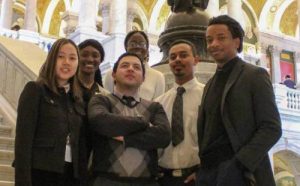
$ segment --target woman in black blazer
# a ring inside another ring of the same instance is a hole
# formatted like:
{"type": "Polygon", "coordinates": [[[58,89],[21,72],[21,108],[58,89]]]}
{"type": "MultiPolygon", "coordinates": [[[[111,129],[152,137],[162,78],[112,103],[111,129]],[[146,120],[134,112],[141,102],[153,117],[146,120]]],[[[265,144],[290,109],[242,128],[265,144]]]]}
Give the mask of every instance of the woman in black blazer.
{"type": "Polygon", "coordinates": [[[67,39],[59,39],[54,43],[40,72],[37,81],[32,81],[27,83],[19,99],[16,133],[15,150],[15,186],[56,186],[60,185],[67,186],[85,185],[86,168],[85,143],[85,127],[84,123],[85,113],[82,98],[82,94],[75,75],[78,68],[79,53],[74,41],[67,39]]]}

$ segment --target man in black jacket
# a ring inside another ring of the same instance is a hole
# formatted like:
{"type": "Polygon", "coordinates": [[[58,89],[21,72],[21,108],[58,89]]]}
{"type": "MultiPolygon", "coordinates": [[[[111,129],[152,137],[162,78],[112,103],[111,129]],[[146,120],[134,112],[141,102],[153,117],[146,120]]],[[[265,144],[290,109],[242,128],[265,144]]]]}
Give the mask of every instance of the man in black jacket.
{"type": "Polygon", "coordinates": [[[272,172],[268,152],[281,136],[281,123],[279,113],[275,101],[272,85],[267,72],[262,68],[254,66],[245,62],[237,56],[237,53],[242,51],[242,47],[244,32],[239,23],[225,14],[211,19],[206,33],[207,49],[210,54],[215,60],[217,64],[217,69],[215,74],[208,82],[205,87],[202,99],[202,104],[199,111],[198,124],[199,155],[201,162],[201,166],[197,176],[197,184],[203,186],[210,185],[227,186],[243,186],[251,183],[260,186],[275,186],[274,178],[272,172]]]}
{"type": "Polygon", "coordinates": [[[94,154],[92,167],[95,177],[92,186],[104,185],[108,186],[113,185],[147,185],[151,186],[157,185],[155,177],[157,173],[157,148],[164,148],[170,143],[170,132],[168,120],[162,107],[159,103],[147,101],[138,97],[138,90],[144,79],[145,71],[144,65],[138,56],[132,53],[124,53],[115,64],[112,73],[115,85],[114,93],[104,96],[99,94],[93,97],[90,102],[88,108],[88,114],[91,132],[94,134],[93,139],[93,146],[94,154]]]}

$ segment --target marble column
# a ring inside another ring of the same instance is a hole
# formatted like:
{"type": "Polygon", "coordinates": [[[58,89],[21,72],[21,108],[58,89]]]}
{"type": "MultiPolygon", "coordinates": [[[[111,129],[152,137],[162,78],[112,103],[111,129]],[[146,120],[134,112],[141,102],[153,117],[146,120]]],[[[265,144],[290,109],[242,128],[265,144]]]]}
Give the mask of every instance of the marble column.
{"type": "Polygon", "coordinates": [[[220,14],[219,9],[219,0],[210,0],[208,4],[207,9],[205,11],[212,17],[218,16],[220,14]]]}
{"type": "Polygon", "coordinates": [[[73,40],[77,43],[79,43],[87,39],[93,38],[99,41],[102,41],[105,37],[102,33],[97,31],[96,25],[97,13],[97,4],[96,0],[81,0],[79,3],[79,12],[78,25],[75,31],[76,32],[71,33],[68,37],[73,40]]]}
{"type": "Polygon", "coordinates": [[[78,13],[73,11],[66,11],[61,15],[61,19],[65,21],[66,22],[66,26],[63,29],[63,30],[66,35],[66,37],[67,37],[76,30],[76,28],[78,24],[78,13]]]}
{"type": "Polygon", "coordinates": [[[127,1],[121,0],[111,0],[110,3],[110,17],[109,15],[110,21],[109,32],[112,34],[126,34],[127,28],[126,23],[127,25],[127,1]]]}
{"type": "Polygon", "coordinates": [[[108,3],[103,3],[102,6],[102,32],[105,34],[109,32],[109,20],[110,22],[109,18],[110,6],[108,3]]]}
{"type": "Polygon", "coordinates": [[[0,28],[4,28],[9,29],[11,28],[13,12],[13,5],[14,1],[12,0],[2,0],[1,9],[0,26],[0,28]]]}
{"type": "Polygon", "coordinates": [[[37,0],[27,0],[26,3],[25,15],[24,24],[24,28],[19,30],[19,40],[28,41],[34,43],[39,44],[40,40],[39,37],[39,33],[37,32],[36,23],[36,18],[37,4],[37,0]]]}
{"type": "Polygon", "coordinates": [[[133,22],[135,17],[136,8],[136,4],[137,4],[136,0],[128,0],[127,3],[127,8],[128,6],[127,13],[127,32],[131,31],[133,26],[133,22]]]}
{"type": "Polygon", "coordinates": [[[268,46],[268,51],[271,58],[272,72],[272,83],[277,83],[281,82],[281,78],[280,65],[280,53],[281,51],[277,46],[271,45],[268,46]]]}
{"type": "Polygon", "coordinates": [[[128,32],[132,31],[133,23],[135,16],[134,10],[133,9],[129,9],[128,11],[127,18],[127,32],[128,32]]]}
{"type": "Polygon", "coordinates": [[[244,21],[243,16],[244,18],[242,7],[242,0],[227,0],[227,5],[228,15],[236,20],[240,23],[243,28],[246,28],[244,27],[245,25],[244,21]]]}
{"type": "Polygon", "coordinates": [[[84,28],[88,28],[92,30],[96,30],[96,18],[97,14],[96,5],[97,5],[95,0],[81,0],[80,2],[80,6],[79,17],[78,26],[79,28],[83,27],[84,28]]]}
{"type": "Polygon", "coordinates": [[[298,34],[297,32],[298,36],[298,39],[300,39],[300,0],[297,0],[297,10],[298,24],[298,34]]]}
{"type": "Polygon", "coordinates": [[[295,77],[296,87],[299,88],[300,88],[300,72],[299,74],[300,70],[300,52],[295,52],[294,56],[295,56],[294,62],[295,66],[295,71],[296,75],[295,77]]]}
{"type": "Polygon", "coordinates": [[[24,29],[31,31],[36,32],[36,14],[37,0],[27,0],[26,3],[25,18],[25,22],[24,29]]]}

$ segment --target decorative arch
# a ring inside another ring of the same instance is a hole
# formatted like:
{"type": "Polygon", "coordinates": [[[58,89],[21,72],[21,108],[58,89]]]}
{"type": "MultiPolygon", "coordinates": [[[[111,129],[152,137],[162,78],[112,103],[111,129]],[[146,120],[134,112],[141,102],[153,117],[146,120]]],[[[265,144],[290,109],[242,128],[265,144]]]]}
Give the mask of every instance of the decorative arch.
{"type": "Polygon", "coordinates": [[[145,32],[148,32],[149,26],[148,28],[149,23],[146,15],[139,3],[136,3],[135,9],[135,13],[140,20],[141,20],[143,28],[145,32]]]}
{"type": "Polygon", "coordinates": [[[274,174],[275,180],[277,185],[282,185],[282,182],[288,182],[293,185],[296,185],[295,179],[295,175],[299,175],[299,168],[298,170],[300,163],[300,155],[290,150],[283,150],[274,154],[274,163],[275,165],[274,170],[274,174]]]}
{"type": "Polygon", "coordinates": [[[275,11],[274,8],[275,8],[279,6],[284,0],[267,0],[263,8],[262,9],[259,19],[259,26],[260,30],[265,30],[263,31],[270,30],[273,28],[272,24],[273,26],[274,17],[277,11],[277,8],[275,11]],[[269,12],[272,10],[273,9],[273,12],[269,12]]]}
{"type": "Polygon", "coordinates": [[[275,32],[281,32],[280,29],[280,25],[281,19],[283,15],[286,10],[294,1],[295,0],[285,0],[280,6],[278,9],[276,14],[275,15],[273,23],[273,27],[272,27],[275,32]]]}
{"type": "MultiPolygon", "coordinates": [[[[52,17],[55,9],[60,0],[52,0],[47,9],[45,13],[45,16],[43,21],[43,25],[41,31],[43,33],[48,33],[49,31],[50,26],[52,17]]],[[[64,1],[65,9],[68,10],[71,8],[70,0],[62,0],[64,1]]]]}
{"type": "Polygon", "coordinates": [[[149,26],[149,33],[158,34],[156,30],[156,25],[160,12],[161,9],[166,1],[167,0],[157,0],[157,1],[154,7],[153,6],[153,10],[150,17],[149,26]]]}
{"type": "Polygon", "coordinates": [[[243,0],[243,4],[244,4],[251,14],[252,19],[253,17],[254,22],[254,26],[257,27],[259,24],[258,18],[255,11],[249,2],[245,0],[243,0]]]}

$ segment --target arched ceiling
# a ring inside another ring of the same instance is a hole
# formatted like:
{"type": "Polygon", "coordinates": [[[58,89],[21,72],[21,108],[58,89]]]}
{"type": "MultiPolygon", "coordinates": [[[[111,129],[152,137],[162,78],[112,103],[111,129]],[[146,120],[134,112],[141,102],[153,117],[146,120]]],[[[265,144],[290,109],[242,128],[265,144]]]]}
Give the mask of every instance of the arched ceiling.
{"type": "Polygon", "coordinates": [[[252,7],[255,12],[257,17],[259,17],[262,10],[266,2],[266,0],[248,0],[248,2],[252,7]]]}
{"type": "Polygon", "coordinates": [[[155,5],[157,0],[138,0],[138,2],[137,2],[141,7],[144,11],[148,19],[150,18],[153,8],[155,5]]]}
{"type": "Polygon", "coordinates": [[[295,36],[296,33],[294,32],[298,29],[296,28],[298,24],[297,25],[298,20],[297,15],[297,2],[295,1],[289,5],[285,12],[284,12],[280,22],[280,28],[281,32],[282,32],[288,35],[295,36]]]}
{"type": "MultiPolygon", "coordinates": [[[[270,30],[278,32],[295,37],[298,24],[297,7],[296,0],[241,0],[249,7],[247,8],[252,10],[251,16],[258,20],[259,29],[266,30],[270,30]]],[[[37,14],[41,30],[45,34],[54,35],[58,35],[60,27],[60,14],[66,10],[71,5],[74,0],[37,0],[37,14]],[[51,12],[48,11],[51,9],[51,12]]],[[[170,9],[166,2],[168,0],[136,0],[137,5],[144,13],[150,31],[155,31],[156,29],[156,34],[160,31],[170,13],[170,9]],[[156,5],[160,4],[160,6],[156,5]]],[[[25,12],[23,7],[19,5],[25,5],[27,0],[16,0],[14,7],[14,10],[20,14],[25,12]]],[[[226,5],[226,0],[220,0],[220,6],[226,5]]],[[[249,15],[249,12],[246,13],[249,15]]],[[[144,24],[146,23],[144,20],[144,24]]]]}

